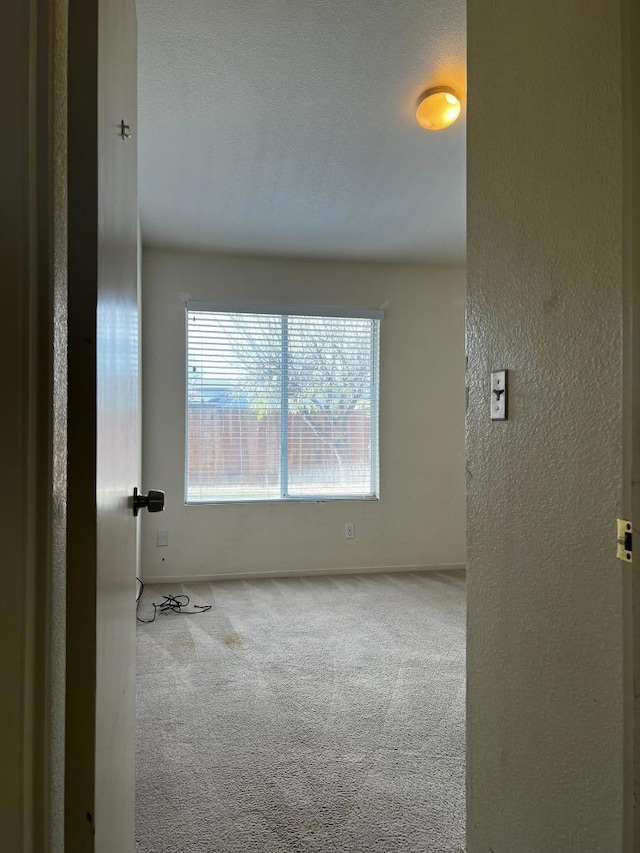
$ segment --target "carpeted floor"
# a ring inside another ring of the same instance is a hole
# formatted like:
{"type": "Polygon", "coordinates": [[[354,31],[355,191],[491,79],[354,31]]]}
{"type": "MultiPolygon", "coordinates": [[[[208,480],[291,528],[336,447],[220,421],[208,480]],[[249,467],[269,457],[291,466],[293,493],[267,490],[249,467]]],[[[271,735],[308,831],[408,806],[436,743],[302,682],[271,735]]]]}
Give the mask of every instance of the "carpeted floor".
{"type": "Polygon", "coordinates": [[[463,572],[440,573],[339,576],[146,587],[139,615],[148,616],[163,593],[187,592],[195,603],[215,605],[210,612],[198,616],[160,615],[153,624],[138,626],[137,840],[140,853],[460,853],[464,845],[464,685],[465,585],[463,572]]]}

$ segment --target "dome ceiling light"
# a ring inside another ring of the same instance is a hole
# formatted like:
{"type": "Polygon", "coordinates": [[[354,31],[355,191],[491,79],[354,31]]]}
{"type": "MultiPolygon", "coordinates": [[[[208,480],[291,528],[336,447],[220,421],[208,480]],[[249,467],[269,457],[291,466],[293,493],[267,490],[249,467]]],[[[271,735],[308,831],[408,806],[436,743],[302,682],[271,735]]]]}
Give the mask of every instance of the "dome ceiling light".
{"type": "Polygon", "coordinates": [[[459,117],[461,110],[461,102],[456,92],[450,88],[443,85],[426,90],[418,100],[416,111],[416,118],[421,127],[433,131],[442,130],[452,125],[459,117]]]}

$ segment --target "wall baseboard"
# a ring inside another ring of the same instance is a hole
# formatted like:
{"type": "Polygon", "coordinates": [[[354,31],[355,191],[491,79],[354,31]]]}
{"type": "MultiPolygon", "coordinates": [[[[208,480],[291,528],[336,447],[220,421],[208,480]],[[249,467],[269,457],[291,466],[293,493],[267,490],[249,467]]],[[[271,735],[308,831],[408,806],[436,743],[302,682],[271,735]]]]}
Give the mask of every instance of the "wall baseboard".
{"type": "Polygon", "coordinates": [[[262,572],[212,573],[201,575],[191,575],[160,577],[143,577],[144,584],[181,583],[192,583],[231,580],[250,580],[276,578],[343,575],[385,573],[418,572],[443,572],[466,569],[466,564],[460,563],[449,563],[447,564],[394,566],[330,568],[271,571],[262,572]]]}

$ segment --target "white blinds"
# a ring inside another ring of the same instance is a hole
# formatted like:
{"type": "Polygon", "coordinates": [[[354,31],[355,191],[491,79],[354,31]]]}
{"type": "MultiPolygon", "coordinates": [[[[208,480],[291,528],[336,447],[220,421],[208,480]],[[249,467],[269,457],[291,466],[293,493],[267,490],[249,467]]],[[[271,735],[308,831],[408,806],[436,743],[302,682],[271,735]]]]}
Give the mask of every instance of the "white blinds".
{"type": "Polygon", "coordinates": [[[186,502],[211,502],[297,499],[374,498],[377,493],[378,356],[379,318],[367,317],[285,313],[279,314],[207,309],[201,304],[187,307],[187,393],[186,502]]]}

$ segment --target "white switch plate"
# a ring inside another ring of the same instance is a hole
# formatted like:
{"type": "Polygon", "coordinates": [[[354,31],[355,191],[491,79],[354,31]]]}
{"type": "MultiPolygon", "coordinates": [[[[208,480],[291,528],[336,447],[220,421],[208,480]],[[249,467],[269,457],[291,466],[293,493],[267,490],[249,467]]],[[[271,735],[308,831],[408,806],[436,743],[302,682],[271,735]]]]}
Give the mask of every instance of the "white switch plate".
{"type": "Polygon", "coordinates": [[[355,528],[353,523],[350,522],[345,524],[344,533],[345,539],[355,539],[355,528]]]}
{"type": "Polygon", "coordinates": [[[168,531],[164,530],[157,530],[156,543],[157,547],[163,547],[168,546],[168,531]]]}
{"type": "Polygon", "coordinates": [[[490,414],[491,420],[498,420],[503,421],[507,419],[507,370],[495,371],[491,373],[490,399],[490,414]]]}

